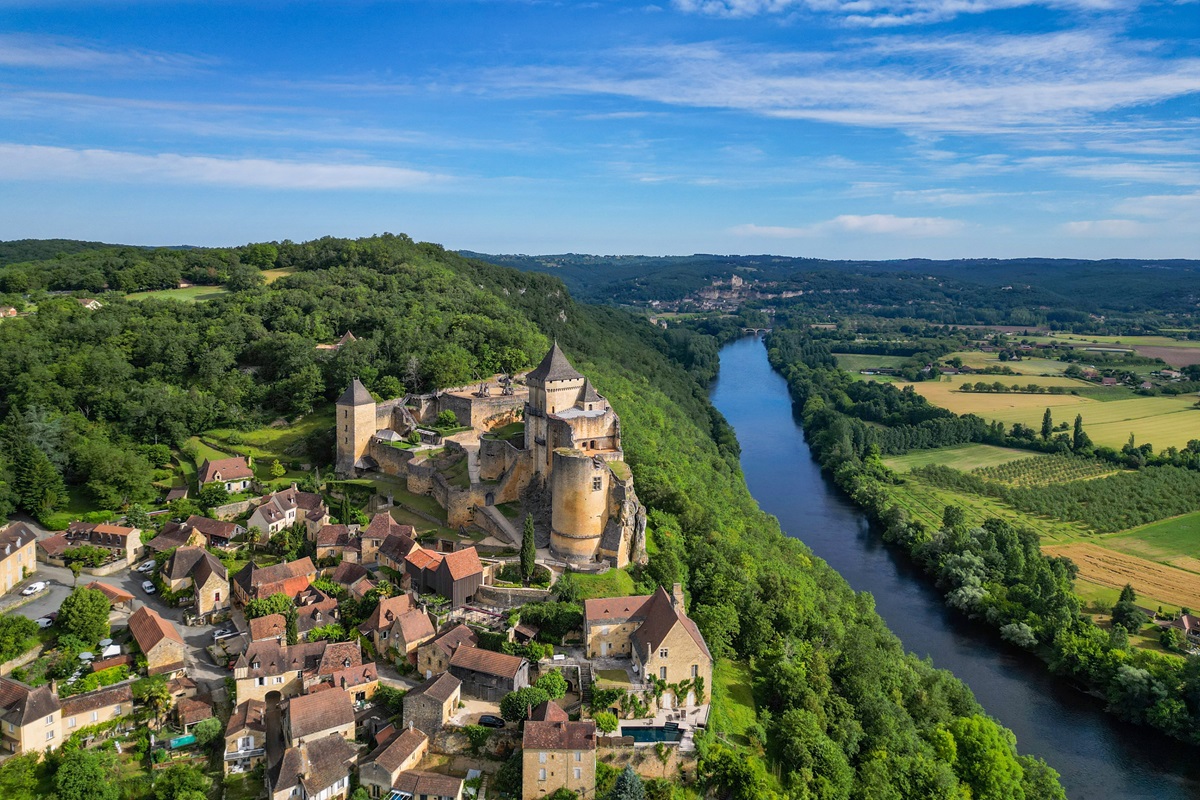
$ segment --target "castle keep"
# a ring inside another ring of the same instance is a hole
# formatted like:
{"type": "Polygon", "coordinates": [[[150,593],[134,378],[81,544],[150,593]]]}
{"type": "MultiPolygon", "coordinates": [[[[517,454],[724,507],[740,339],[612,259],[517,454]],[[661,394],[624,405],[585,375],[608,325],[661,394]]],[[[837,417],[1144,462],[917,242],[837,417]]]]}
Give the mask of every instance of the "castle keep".
{"type": "Polygon", "coordinates": [[[337,474],[346,477],[375,472],[405,478],[407,491],[434,496],[446,511],[450,526],[477,524],[486,530],[507,529],[506,523],[492,524],[498,514],[493,505],[519,501],[529,488],[544,489],[550,500],[550,553],[553,558],[578,564],[603,560],[619,567],[644,558],[645,511],[635,495],[631,473],[623,459],[619,419],[606,399],[572,366],[556,342],[540,363],[524,377],[524,384],[507,382],[500,394],[467,388],[377,402],[356,378],[336,403],[337,474]],[[427,424],[446,411],[452,411],[464,430],[443,438],[427,424]],[[465,459],[467,480],[448,478],[452,473],[438,465],[465,459]],[[439,454],[433,460],[422,453],[439,454]],[[407,444],[419,437],[422,444],[407,444]]]}

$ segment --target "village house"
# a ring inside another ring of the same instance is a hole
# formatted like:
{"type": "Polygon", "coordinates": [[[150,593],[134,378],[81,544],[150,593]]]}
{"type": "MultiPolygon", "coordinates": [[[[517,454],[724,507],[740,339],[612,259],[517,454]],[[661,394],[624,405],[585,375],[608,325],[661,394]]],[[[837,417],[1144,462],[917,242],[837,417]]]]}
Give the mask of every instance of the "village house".
{"type": "Polygon", "coordinates": [[[544,702],[533,709],[529,719],[525,722],[522,737],[522,797],[526,799],[543,797],[561,789],[574,792],[581,797],[595,797],[596,745],[596,726],[593,720],[570,722],[568,714],[553,700],[544,702]]]}
{"type": "Polygon", "coordinates": [[[286,617],[282,614],[272,614],[248,620],[251,643],[267,640],[280,640],[286,637],[286,617]]]}
{"type": "Polygon", "coordinates": [[[287,748],[284,752],[277,769],[267,771],[268,800],[343,800],[349,795],[351,768],[357,756],[357,749],[340,736],[331,735],[314,741],[287,748]]]}
{"type": "Polygon", "coordinates": [[[70,697],[61,702],[49,684],[34,688],[8,677],[0,677],[0,749],[11,754],[41,752],[59,747],[64,739],[76,731],[93,725],[105,723],[132,714],[133,706],[131,686],[133,682],[128,681],[70,697]]]}
{"type": "Polygon", "coordinates": [[[175,707],[175,714],[176,720],[183,732],[187,734],[193,726],[204,720],[213,718],[214,714],[211,702],[195,697],[178,700],[175,707]]]}
{"type": "Polygon", "coordinates": [[[66,738],[80,729],[107,723],[119,718],[130,716],[133,712],[132,679],[86,693],[71,696],[61,701],[62,739],[66,738]]]}
{"type": "Polygon", "coordinates": [[[1193,645],[1200,644],[1200,617],[1189,614],[1182,614],[1170,623],[1170,627],[1177,628],[1183,630],[1187,643],[1193,645]]]}
{"type": "MultiPolygon", "coordinates": [[[[356,710],[359,709],[373,697],[379,685],[379,680],[377,668],[374,662],[368,662],[337,669],[327,675],[321,675],[319,679],[322,684],[338,688],[344,691],[351,696],[356,710]]],[[[310,690],[316,690],[316,686],[310,686],[310,690]]]]}
{"type": "Polygon", "coordinates": [[[93,311],[101,309],[103,305],[101,302],[93,298],[75,298],[77,303],[87,310],[93,311]]]}
{"type": "Polygon", "coordinates": [[[77,521],[70,524],[66,532],[66,537],[73,547],[87,545],[107,549],[115,560],[126,565],[132,565],[141,558],[145,551],[141,541],[141,529],[107,524],[95,524],[77,521]]]}
{"type": "Polygon", "coordinates": [[[191,587],[194,592],[192,605],[194,614],[207,620],[214,615],[227,610],[231,607],[231,594],[227,572],[221,561],[201,547],[186,546],[176,549],[165,564],[162,573],[162,579],[170,591],[175,592],[191,587]]]}
{"type": "Polygon", "coordinates": [[[351,597],[357,600],[362,600],[370,590],[375,588],[376,584],[372,581],[370,572],[360,564],[348,562],[342,562],[334,571],[331,580],[347,589],[351,597]]]}
{"type": "Polygon", "coordinates": [[[185,665],[186,654],[184,641],[172,623],[162,618],[158,613],[148,606],[142,606],[129,617],[129,628],[135,641],[147,660],[147,667],[149,675],[167,674],[182,671],[185,665]]]}
{"type": "Polygon", "coordinates": [[[254,474],[244,457],[231,457],[226,459],[210,460],[206,459],[200,467],[198,475],[198,483],[202,486],[212,483],[220,483],[227,493],[233,494],[244,491],[250,488],[254,480],[254,474]]]}
{"type": "Polygon", "coordinates": [[[290,698],[283,707],[283,723],[289,746],[295,746],[323,738],[328,735],[336,734],[351,742],[355,739],[355,714],[351,696],[339,688],[329,688],[324,690],[290,698]]]}
{"type": "Polygon", "coordinates": [[[382,744],[369,754],[360,767],[360,784],[365,787],[372,798],[380,798],[389,794],[402,772],[409,770],[416,766],[428,751],[429,737],[420,730],[408,728],[399,735],[382,744]]]}
{"type": "MultiPolygon", "coordinates": [[[[394,534],[406,537],[411,541],[415,538],[415,529],[410,525],[406,525],[396,522],[388,512],[381,512],[376,514],[371,518],[370,523],[359,531],[361,551],[360,564],[374,564],[378,562],[379,551],[388,537],[394,534]]],[[[402,561],[404,553],[398,560],[402,561]]]]}
{"type": "Polygon", "coordinates": [[[360,563],[360,548],[358,542],[358,537],[352,534],[348,526],[341,524],[328,524],[321,527],[313,537],[315,548],[316,560],[320,563],[327,559],[360,563]]]}
{"type": "Polygon", "coordinates": [[[400,773],[393,787],[399,798],[413,798],[413,800],[462,800],[464,783],[462,779],[439,773],[415,770],[411,770],[400,773]]]}
{"type": "Polygon", "coordinates": [[[466,624],[459,624],[444,632],[431,641],[417,648],[417,668],[419,673],[428,679],[434,675],[449,670],[450,661],[459,646],[476,647],[479,641],[477,634],[466,624]]]}
{"type": "Polygon", "coordinates": [[[294,597],[293,601],[297,611],[297,626],[299,637],[304,640],[314,628],[330,624],[338,619],[338,600],[311,585],[294,597]]]}
{"type": "Polygon", "coordinates": [[[37,568],[37,556],[36,537],[33,531],[21,522],[8,527],[0,532],[0,578],[3,582],[3,592],[9,591],[35,572],[37,568]]]}
{"type": "Polygon", "coordinates": [[[473,647],[458,647],[449,662],[449,672],[462,682],[462,694],[497,703],[506,694],[529,685],[528,675],[529,663],[523,658],[502,653],[473,647]]]}
{"type": "Polygon", "coordinates": [[[309,587],[312,581],[317,578],[316,567],[308,556],[294,561],[261,568],[252,562],[248,564],[234,576],[231,587],[235,602],[242,607],[251,600],[269,597],[279,592],[293,598],[309,587]]]}
{"type": "MultiPolygon", "coordinates": [[[[660,586],[653,595],[585,600],[585,645],[588,658],[630,657],[636,673],[674,684],[701,679],[702,685],[711,687],[712,657],[696,625],[684,612],[684,602],[681,585],[676,583],[670,595],[660,586]]],[[[689,690],[686,700],[688,706],[695,702],[694,691],[689,690]]]]}
{"type": "Polygon", "coordinates": [[[418,608],[410,595],[405,594],[381,599],[369,617],[358,627],[361,633],[371,638],[378,654],[382,655],[390,651],[395,651],[397,661],[410,661],[415,663],[415,652],[418,646],[434,638],[435,629],[426,612],[418,608]]]}
{"type": "Polygon", "coordinates": [[[197,515],[192,515],[182,522],[167,522],[156,537],[146,545],[157,552],[164,552],[175,547],[192,546],[225,548],[229,547],[233,538],[246,533],[245,528],[232,522],[223,521],[197,515]]]}
{"type": "Polygon", "coordinates": [[[248,700],[239,704],[234,710],[227,724],[225,731],[224,770],[226,774],[250,771],[264,761],[267,734],[266,725],[266,705],[260,700],[248,700]]]}
{"type": "Polygon", "coordinates": [[[405,557],[405,573],[410,577],[412,588],[420,592],[431,591],[450,600],[451,609],[458,608],[472,600],[477,589],[483,582],[483,567],[474,546],[450,553],[442,553],[422,548],[415,549],[405,557]]]}
{"type": "Polygon", "coordinates": [[[415,727],[431,735],[436,735],[456,711],[461,698],[461,681],[446,671],[428,680],[420,686],[411,690],[405,695],[403,705],[403,723],[405,727],[415,727]]]}
{"type": "Polygon", "coordinates": [[[100,591],[109,601],[111,608],[115,610],[122,610],[127,611],[131,609],[134,596],[130,593],[124,590],[106,583],[95,581],[86,585],[85,588],[100,591]]]}
{"type": "Polygon", "coordinates": [[[36,546],[36,561],[57,566],[66,566],[62,556],[72,545],[63,533],[58,533],[37,541],[36,546]]]}
{"type": "Polygon", "coordinates": [[[283,698],[297,696],[303,692],[306,673],[314,678],[325,648],[325,642],[304,642],[288,646],[277,638],[252,642],[235,663],[234,676],[237,688],[236,695],[239,701],[251,699],[265,700],[268,694],[276,692],[283,698]]]}
{"type": "Polygon", "coordinates": [[[406,569],[406,557],[411,553],[420,548],[415,539],[415,531],[409,526],[397,526],[401,528],[407,528],[407,531],[393,529],[385,538],[380,545],[376,555],[377,563],[381,566],[400,574],[404,574],[406,569]]]}
{"type": "Polygon", "coordinates": [[[15,307],[9,306],[0,306],[0,317],[15,317],[19,313],[15,307]]]}
{"type": "Polygon", "coordinates": [[[294,484],[289,488],[257,499],[258,504],[247,523],[247,528],[257,528],[267,537],[298,523],[304,523],[306,527],[306,535],[311,539],[322,526],[329,522],[328,510],[319,494],[302,492],[294,484]]]}

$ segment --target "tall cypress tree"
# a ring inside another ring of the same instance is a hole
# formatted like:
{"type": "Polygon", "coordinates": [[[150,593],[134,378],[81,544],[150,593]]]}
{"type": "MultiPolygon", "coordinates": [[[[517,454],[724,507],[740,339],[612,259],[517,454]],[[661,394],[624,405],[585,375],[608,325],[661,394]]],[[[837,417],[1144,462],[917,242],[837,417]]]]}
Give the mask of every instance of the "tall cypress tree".
{"type": "Polygon", "coordinates": [[[1046,408],[1042,421],[1041,432],[1041,437],[1045,440],[1049,440],[1053,432],[1053,425],[1052,414],[1050,408],[1046,408]]]}
{"type": "Polygon", "coordinates": [[[533,578],[536,558],[536,548],[534,526],[532,515],[528,513],[525,519],[520,552],[520,568],[522,576],[527,581],[533,578]]]}

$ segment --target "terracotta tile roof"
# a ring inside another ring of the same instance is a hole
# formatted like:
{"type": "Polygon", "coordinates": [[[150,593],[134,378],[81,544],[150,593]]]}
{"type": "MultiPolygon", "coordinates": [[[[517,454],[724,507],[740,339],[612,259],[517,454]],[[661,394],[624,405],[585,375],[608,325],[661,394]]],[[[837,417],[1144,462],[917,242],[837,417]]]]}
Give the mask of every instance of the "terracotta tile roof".
{"type": "Polygon", "coordinates": [[[394,627],[399,629],[399,632],[405,643],[412,643],[432,638],[435,634],[435,630],[427,614],[423,610],[415,609],[401,615],[397,620],[394,627]]]}
{"type": "Polygon", "coordinates": [[[392,532],[388,534],[381,544],[378,551],[380,555],[385,556],[394,562],[399,563],[404,562],[407,556],[417,545],[412,535],[413,529],[409,526],[398,526],[404,528],[409,528],[408,532],[392,532]]]}
{"type": "Polygon", "coordinates": [[[109,600],[110,604],[114,605],[131,602],[134,598],[132,594],[121,589],[99,581],[95,581],[84,587],[102,592],[109,600]]]}
{"type": "Polygon", "coordinates": [[[254,473],[248,465],[244,457],[231,457],[217,460],[205,460],[199,471],[198,480],[201,485],[219,480],[223,482],[254,478],[254,473]]]}
{"type": "Polygon", "coordinates": [[[249,620],[249,628],[252,642],[261,641],[267,639],[276,639],[280,637],[286,637],[286,617],[282,614],[272,614],[249,620]]]}
{"type": "Polygon", "coordinates": [[[395,773],[421,748],[427,745],[429,740],[427,735],[421,731],[413,728],[407,728],[399,735],[384,745],[378,748],[367,757],[367,761],[375,763],[390,773],[395,773]]]}
{"type": "Polygon", "coordinates": [[[246,677],[256,678],[277,675],[291,671],[301,671],[315,674],[326,648],[326,642],[303,642],[293,645],[280,644],[276,639],[267,639],[251,643],[244,654],[239,657],[236,663],[236,669],[246,668],[247,672],[246,677]]]}
{"type": "Polygon", "coordinates": [[[350,532],[347,525],[339,524],[329,524],[321,527],[318,531],[315,538],[316,546],[321,547],[344,546],[348,545],[350,541],[350,532]]]}
{"type": "Polygon", "coordinates": [[[435,570],[443,558],[442,554],[422,548],[418,548],[407,555],[404,559],[404,561],[416,568],[422,570],[435,570]]]}
{"type": "Polygon", "coordinates": [[[399,617],[415,608],[415,604],[410,594],[408,593],[381,599],[370,615],[359,627],[359,631],[366,635],[378,630],[390,630],[399,617]]]}
{"type": "Polygon", "coordinates": [[[429,798],[444,797],[457,798],[461,792],[463,784],[462,779],[442,774],[416,770],[411,770],[401,773],[398,777],[393,788],[403,793],[429,798]]]}
{"type": "Polygon", "coordinates": [[[377,667],[373,661],[363,664],[335,671],[330,676],[329,685],[348,690],[379,681],[377,667]]]}
{"type": "Polygon", "coordinates": [[[354,724],[355,717],[352,699],[348,693],[338,687],[330,690],[291,698],[288,702],[287,716],[292,738],[308,737],[330,729],[354,724]]]}
{"type": "Polygon", "coordinates": [[[51,536],[38,542],[37,547],[51,557],[56,557],[66,550],[71,544],[64,534],[59,533],[51,536]]]}
{"type": "Polygon", "coordinates": [[[238,572],[233,580],[251,597],[267,597],[278,592],[292,597],[307,587],[317,571],[309,556],[294,561],[261,568],[251,562],[238,572]]]}
{"type": "Polygon", "coordinates": [[[448,672],[442,672],[411,691],[406,695],[406,699],[415,699],[422,696],[428,697],[440,703],[444,703],[452,697],[455,691],[461,687],[461,681],[448,672]]]}
{"type": "Polygon", "coordinates": [[[357,756],[357,749],[340,736],[335,734],[285,750],[271,788],[272,793],[302,785],[309,796],[318,794],[342,778],[348,777],[351,764],[357,756]]]}
{"type": "Polygon", "coordinates": [[[564,720],[550,721],[526,721],[522,736],[522,748],[526,750],[560,750],[579,751],[594,750],[596,746],[596,723],[590,720],[573,722],[564,720]]]}
{"type": "Polygon", "coordinates": [[[182,725],[188,726],[214,716],[213,709],[210,703],[194,698],[185,698],[178,701],[176,705],[176,711],[177,717],[182,725]]]}
{"type": "Polygon", "coordinates": [[[547,700],[533,708],[529,718],[530,720],[540,722],[565,722],[569,721],[569,716],[565,710],[552,700],[547,700]]]}
{"type": "Polygon", "coordinates": [[[229,737],[235,735],[244,730],[266,731],[266,723],[265,719],[266,707],[263,701],[251,699],[238,705],[234,710],[227,724],[224,736],[229,737]]]}
{"type": "Polygon", "coordinates": [[[466,624],[458,624],[439,636],[433,641],[444,653],[448,657],[452,656],[459,646],[464,644],[469,647],[477,647],[479,639],[477,634],[466,624]]]}
{"type": "Polygon", "coordinates": [[[362,537],[371,539],[384,540],[390,535],[395,534],[402,535],[411,538],[416,530],[412,526],[399,523],[394,520],[388,512],[382,512],[374,515],[371,519],[370,524],[361,530],[362,537]]]}
{"type": "Polygon", "coordinates": [[[443,563],[449,571],[451,578],[456,581],[481,573],[483,568],[474,546],[443,555],[443,563]]]}
{"type": "Polygon", "coordinates": [[[373,589],[377,588],[375,583],[366,575],[349,585],[348,589],[351,595],[357,599],[362,600],[373,589]]]}
{"type": "Polygon", "coordinates": [[[149,654],[151,650],[161,642],[168,639],[183,645],[183,639],[171,622],[162,618],[158,613],[148,606],[142,606],[131,615],[129,621],[129,628],[143,653],[149,654]]]}
{"type": "Polygon", "coordinates": [[[357,640],[348,642],[327,643],[322,654],[317,670],[318,675],[330,675],[337,671],[362,665],[361,648],[357,640]]]}
{"type": "Polygon", "coordinates": [[[594,599],[585,599],[585,620],[589,622],[597,622],[636,621],[644,618],[643,608],[652,596],[634,596],[594,599]]]}
{"type": "Polygon", "coordinates": [[[526,662],[523,658],[502,653],[473,647],[458,647],[450,660],[451,665],[476,672],[510,679],[514,678],[526,662]]]}
{"type": "Polygon", "coordinates": [[[91,711],[119,704],[123,706],[128,706],[128,713],[132,713],[133,709],[132,680],[66,698],[62,702],[62,711],[64,716],[68,716],[91,711]]]}

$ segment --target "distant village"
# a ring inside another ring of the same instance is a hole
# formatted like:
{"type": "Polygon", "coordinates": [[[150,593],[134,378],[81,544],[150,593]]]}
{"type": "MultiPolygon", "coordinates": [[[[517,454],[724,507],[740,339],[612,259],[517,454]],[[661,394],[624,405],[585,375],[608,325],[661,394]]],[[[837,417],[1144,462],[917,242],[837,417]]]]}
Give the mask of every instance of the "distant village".
{"type": "MultiPolygon", "coordinates": [[[[0,666],[0,758],[55,750],[68,740],[94,746],[149,728],[162,763],[195,762],[198,732],[219,726],[224,776],[249,779],[271,800],[339,800],[361,786],[370,798],[597,797],[597,773],[627,768],[649,777],[694,778],[694,734],[707,725],[714,662],[678,584],[640,595],[561,602],[559,581],[621,568],[645,559],[646,516],[621,449],[620,419],[556,344],[529,373],[429,395],[377,399],[355,378],[336,403],[337,479],[396,487],[372,495],[368,515],[346,513],[329,494],[292,486],[234,504],[211,516],[192,515],[153,526],[76,521],[59,534],[19,521],[0,529],[1,611],[15,610],[45,631],[59,631],[79,595],[98,592],[107,604],[111,631],[61,679],[40,674],[44,643],[0,666]],[[439,535],[395,518],[400,501],[416,497],[435,500],[455,536],[439,535]],[[297,537],[297,558],[270,558],[267,547],[281,536],[297,537]],[[523,546],[533,553],[539,581],[513,579],[523,546]]],[[[197,482],[242,495],[259,485],[245,457],[204,460],[197,482]]]]}

